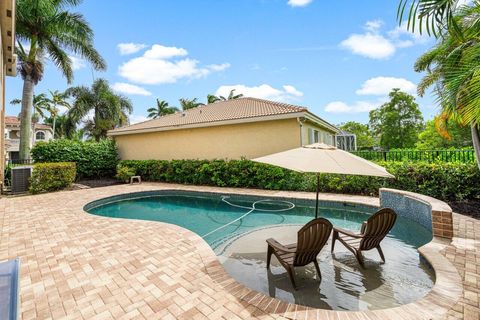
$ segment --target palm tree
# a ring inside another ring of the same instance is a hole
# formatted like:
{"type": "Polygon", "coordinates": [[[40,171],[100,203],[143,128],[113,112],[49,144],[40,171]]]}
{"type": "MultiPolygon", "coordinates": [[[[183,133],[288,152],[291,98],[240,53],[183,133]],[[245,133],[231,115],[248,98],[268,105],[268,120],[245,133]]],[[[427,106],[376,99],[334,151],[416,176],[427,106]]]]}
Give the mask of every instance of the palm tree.
{"type": "Polygon", "coordinates": [[[115,93],[111,88],[106,80],[97,78],[90,88],[82,86],[74,87],[67,89],[66,94],[73,97],[74,101],[66,116],[69,118],[69,124],[67,130],[67,135],[71,135],[71,133],[82,120],[85,124],[84,129],[97,141],[106,137],[107,131],[128,124],[128,115],[132,113],[133,108],[129,99],[115,93]],[[85,120],[90,114],[91,116],[89,119],[85,120]]]}
{"type": "Polygon", "coordinates": [[[69,84],[73,78],[72,61],[67,52],[77,55],[91,63],[95,69],[101,70],[107,68],[103,59],[93,46],[93,33],[82,15],[78,13],[71,13],[66,9],[70,6],[78,6],[82,0],[17,0],[16,7],[16,37],[18,42],[15,51],[18,57],[19,64],[18,68],[23,81],[21,123],[20,158],[25,159],[29,157],[30,151],[29,139],[31,135],[31,121],[34,87],[42,79],[44,72],[44,62],[46,58],[52,61],[66,78],[69,84]],[[27,44],[28,48],[24,48],[22,43],[27,44]]]}
{"type": "Polygon", "coordinates": [[[197,98],[191,99],[180,98],[179,101],[183,111],[185,111],[189,109],[196,108],[205,104],[202,103],[197,101],[198,100],[197,98]]]}
{"type": "MultiPolygon", "coordinates": [[[[34,119],[41,118],[45,118],[45,111],[49,111],[49,103],[48,99],[44,93],[37,95],[33,95],[32,103],[33,109],[34,111],[32,116],[30,116],[34,119]]],[[[22,100],[17,98],[18,99],[13,99],[10,103],[11,105],[15,105],[22,104],[22,100]]],[[[20,111],[20,116],[18,117],[22,118],[21,113],[20,111]]]]}
{"type": "Polygon", "coordinates": [[[400,0],[397,12],[397,18],[399,23],[402,24],[405,16],[407,16],[407,28],[413,32],[417,30],[421,33],[425,32],[429,35],[433,35],[439,37],[446,29],[460,37],[462,32],[461,26],[460,26],[454,18],[456,11],[460,9],[459,0],[400,0]]]}
{"type": "Polygon", "coordinates": [[[476,18],[480,13],[480,4],[476,2],[476,6],[464,6],[457,10],[453,19],[456,26],[460,28],[460,33],[444,32],[435,47],[424,54],[416,61],[415,68],[416,72],[427,72],[417,88],[419,95],[423,95],[427,88],[434,86],[434,92],[442,109],[442,113],[437,121],[437,128],[446,128],[441,122],[452,120],[464,125],[470,125],[473,144],[476,154],[478,165],[480,169],[480,99],[480,64],[478,58],[480,51],[478,35],[479,26],[473,27],[471,26],[479,23],[476,18]]]}
{"type": "Polygon", "coordinates": [[[236,95],[235,92],[236,89],[232,89],[229,94],[228,97],[220,96],[216,96],[211,94],[207,95],[207,103],[209,104],[221,101],[224,101],[238,99],[243,97],[243,94],[240,94],[236,95]]]}
{"type": "Polygon", "coordinates": [[[66,101],[67,97],[66,93],[62,93],[57,90],[53,91],[49,90],[50,96],[50,98],[48,98],[49,106],[48,110],[52,119],[53,138],[55,139],[56,127],[56,120],[58,116],[59,111],[57,107],[58,106],[62,106],[68,109],[70,109],[70,104],[66,101]]]}
{"type": "Polygon", "coordinates": [[[152,118],[155,119],[162,116],[170,114],[172,114],[178,111],[178,108],[169,106],[168,102],[167,102],[163,100],[156,99],[156,103],[157,105],[158,106],[147,109],[147,113],[149,111],[148,118],[152,118]]]}
{"type": "MultiPolygon", "coordinates": [[[[60,114],[56,116],[55,121],[55,125],[54,136],[58,139],[62,139],[67,137],[68,118],[66,114],[60,114]]],[[[53,127],[54,119],[52,113],[51,116],[44,119],[44,123],[49,125],[53,127]]]]}

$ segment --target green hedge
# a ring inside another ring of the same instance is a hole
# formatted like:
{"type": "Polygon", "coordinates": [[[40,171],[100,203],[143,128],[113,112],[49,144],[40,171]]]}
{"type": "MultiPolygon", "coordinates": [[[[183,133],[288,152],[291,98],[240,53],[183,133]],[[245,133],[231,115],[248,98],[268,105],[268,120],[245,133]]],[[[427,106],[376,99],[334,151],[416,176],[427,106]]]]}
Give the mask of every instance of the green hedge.
{"type": "Polygon", "coordinates": [[[39,163],[34,165],[30,182],[30,192],[35,194],[37,193],[61,190],[70,186],[75,181],[76,173],[76,167],[75,163],[69,162],[60,162],[56,163],[39,163]]]}
{"type": "MultiPolygon", "coordinates": [[[[234,160],[230,161],[216,160],[212,161],[202,160],[175,160],[171,161],[149,160],[145,161],[131,160],[125,160],[119,162],[118,169],[129,168],[137,175],[141,175],[143,180],[186,184],[205,185],[226,187],[256,188],[278,190],[315,191],[316,187],[316,176],[311,174],[304,174],[247,160],[234,160]]],[[[454,200],[471,199],[480,197],[480,172],[474,163],[457,163],[379,162],[391,173],[395,175],[397,179],[388,179],[360,176],[350,176],[322,174],[320,184],[321,192],[328,192],[370,195],[377,195],[379,188],[384,187],[395,188],[420,193],[444,200],[454,200]]]]}
{"type": "Polygon", "coordinates": [[[77,178],[83,178],[111,177],[115,174],[118,161],[117,149],[114,141],[110,139],[103,140],[99,142],[89,141],[85,142],[60,139],[62,140],[54,140],[47,142],[39,142],[31,150],[32,158],[35,162],[75,162],[77,167],[77,178]]]}

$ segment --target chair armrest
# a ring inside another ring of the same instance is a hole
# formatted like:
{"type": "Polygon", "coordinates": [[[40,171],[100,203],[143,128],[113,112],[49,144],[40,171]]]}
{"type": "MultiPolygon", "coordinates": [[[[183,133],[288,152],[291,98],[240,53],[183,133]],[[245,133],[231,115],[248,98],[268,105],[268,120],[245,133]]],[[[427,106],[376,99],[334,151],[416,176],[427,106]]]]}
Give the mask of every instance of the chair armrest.
{"type": "Polygon", "coordinates": [[[364,234],[367,226],[367,221],[364,221],[362,224],[360,233],[363,234],[364,234]]]}
{"type": "Polygon", "coordinates": [[[335,227],[334,230],[335,231],[339,233],[341,233],[354,238],[362,238],[363,236],[364,235],[353,233],[352,231],[344,229],[337,227],[335,227]]]}
{"type": "Polygon", "coordinates": [[[267,244],[277,250],[284,252],[291,253],[295,253],[296,251],[296,249],[291,249],[279,243],[279,242],[272,238],[270,238],[266,240],[267,244]]]}

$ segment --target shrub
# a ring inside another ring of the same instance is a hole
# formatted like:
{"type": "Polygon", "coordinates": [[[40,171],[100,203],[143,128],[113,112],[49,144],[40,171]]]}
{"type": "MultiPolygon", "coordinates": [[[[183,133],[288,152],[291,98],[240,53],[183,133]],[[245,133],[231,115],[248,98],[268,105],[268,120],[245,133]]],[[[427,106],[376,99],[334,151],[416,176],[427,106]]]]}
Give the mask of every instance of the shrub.
{"type": "Polygon", "coordinates": [[[120,167],[117,169],[117,173],[115,177],[119,180],[126,182],[127,181],[133,176],[135,176],[135,171],[133,168],[125,167],[120,167]]]}
{"type": "Polygon", "coordinates": [[[57,163],[41,163],[35,164],[32,173],[30,180],[30,192],[36,194],[36,193],[56,191],[69,187],[75,181],[76,173],[76,167],[75,163],[67,162],[59,162],[57,163]]]}
{"type": "MultiPolygon", "coordinates": [[[[175,160],[171,161],[155,160],[124,160],[119,163],[118,169],[130,168],[145,181],[153,181],[226,187],[259,188],[277,190],[316,191],[316,175],[300,173],[281,168],[245,160],[234,160],[230,161],[218,160],[175,160]]],[[[472,199],[480,197],[480,172],[474,163],[435,163],[413,162],[379,162],[391,173],[397,178],[390,179],[362,176],[350,176],[327,174],[320,174],[320,192],[330,192],[369,195],[378,195],[379,188],[384,187],[395,188],[420,193],[444,200],[453,200],[472,199]]]]}
{"type": "Polygon", "coordinates": [[[117,148],[114,141],[110,139],[106,139],[99,142],[89,141],[85,142],[62,139],[60,140],[54,140],[47,142],[38,142],[32,149],[32,159],[36,162],[75,162],[77,167],[77,178],[83,178],[112,177],[115,173],[118,162],[117,148]]]}

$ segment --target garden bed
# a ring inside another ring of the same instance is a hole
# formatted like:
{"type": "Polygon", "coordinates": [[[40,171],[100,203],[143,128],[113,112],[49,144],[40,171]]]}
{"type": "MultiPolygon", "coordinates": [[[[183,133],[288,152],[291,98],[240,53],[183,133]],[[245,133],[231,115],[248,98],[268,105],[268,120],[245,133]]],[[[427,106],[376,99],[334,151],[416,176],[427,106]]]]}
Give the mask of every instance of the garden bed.
{"type": "Polygon", "coordinates": [[[455,201],[449,202],[449,204],[453,210],[455,212],[464,215],[470,216],[477,219],[480,219],[480,200],[469,200],[467,201],[455,201]]]}
{"type": "Polygon", "coordinates": [[[116,179],[110,178],[102,178],[100,179],[82,179],[76,182],[75,185],[78,189],[87,188],[93,188],[110,186],[120,184],[122,184],[122,182],[116,179]]]}

